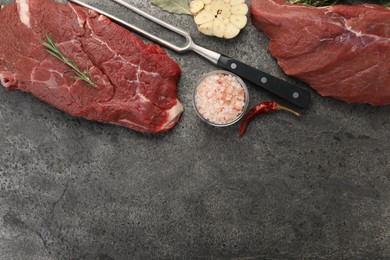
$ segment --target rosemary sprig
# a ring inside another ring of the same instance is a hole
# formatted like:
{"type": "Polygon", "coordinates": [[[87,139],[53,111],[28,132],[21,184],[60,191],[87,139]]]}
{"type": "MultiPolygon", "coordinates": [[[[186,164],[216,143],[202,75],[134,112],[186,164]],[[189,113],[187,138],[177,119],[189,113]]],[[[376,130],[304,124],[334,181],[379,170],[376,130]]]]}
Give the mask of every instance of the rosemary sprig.
{"type": "Polygon", "coordinates": [[[290,0],[290,3],[297,4],[302,4],[310,6],[317,7],[326,6],[335,4],[339,1],[337,0],[290,0]]]}
{"type": "Polygon", "coordinates": [[[45,36],[47,41],[44,41],[40,40],[40,43],[46,47],[47,52],[61,61],[65,64],[72,68],[72,69],[76,75],[75,78],[87,82],[89,86],[95,87],[95,84],[91,79],[88,74],[88,67],[83,71],[72,61],[65,57],[58,48],[55,44],[53,40],[50,36],[50,35],[46,34],[45,36]]]}
{"type": "MultiPolygon", "coordinates": [[[[319,7],[332,5],[336,4],[339,0],[289,0],[290,3],[295,4],[301,4],[314,7],[319,7]]],[[[383,6],[390,8],[390,2],[386,2],[388,3],[383,4],[383,6]]],[[[377,4],[381,4],[383,3],[379,3],[377,4]]]]}

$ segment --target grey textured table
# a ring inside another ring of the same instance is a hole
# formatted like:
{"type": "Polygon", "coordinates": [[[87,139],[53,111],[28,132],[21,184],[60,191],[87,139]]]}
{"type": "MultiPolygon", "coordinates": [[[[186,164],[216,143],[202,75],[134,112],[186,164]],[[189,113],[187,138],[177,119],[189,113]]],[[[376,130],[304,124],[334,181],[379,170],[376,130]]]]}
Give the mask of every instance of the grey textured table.
{"type": "MultiPolygon", "coordinates": [[[[374,107],[366,105],[350,105],[334,99],[321,97],[312,90],[313,104],[299,119],[282,112],[258,118],[250,126],[246,135],[242,139],[237,138],[238,125],[222,129],[205,125],[196,115],[192,107],[192,94],[196,81],[204,74],[217,68],[195,54],[178,55],[168,50],[168,54],[179,64],[183,72],[178,88],[178,96],[186,111],[177,125],[171,132],[155,135],[143,134],[118,126],[98,123],[71,117],[47,105],[30,95],[16,91],[7,93],[0,88],[0,259],[210,259],[231,259],[354,258],[390,258],[390,107],[374,107]]],[[[142,0],[128,1],[162,19],[190,31],[197,43],[213,50],[218,50],[278,77],[293,82],[283,74],[267,51],[267,40],[250,23],[236,39],[228,41],[203,36],[198,33],[190,16],[168,14],[142,0]]],[[[107,1],[89,0],[89,2],[152,31],[160,31],[154,25],[107,1]]],[[[275,99],[261,90],[250,86],[251,104],[275,99]]],[[[167,39],[174,39],[171,35],[164,34],[167,39]]]]}

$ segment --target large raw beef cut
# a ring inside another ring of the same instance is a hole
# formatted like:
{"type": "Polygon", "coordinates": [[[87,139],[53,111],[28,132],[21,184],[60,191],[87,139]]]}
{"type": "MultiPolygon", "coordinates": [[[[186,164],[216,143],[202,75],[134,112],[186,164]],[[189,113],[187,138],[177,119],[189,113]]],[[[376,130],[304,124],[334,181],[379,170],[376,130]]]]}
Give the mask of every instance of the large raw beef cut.
{"type": "Polygon", "coordinates": [[[183,110],[182,106],[176,96],[176,86],[180,76],[180,68],[157,45],[147,45],[130,32],[93,11],[71,4],[63,4],[48,0],[17,0],[15,4],[3,6],[0,11],[0,75],[1,83],[7,90],[16,89],[31,93],[38,98],[71,115],[98,121],[121,125],[142,132],[160,132],[172,128],[178,120],[183,110]],[[75,75],[68,66],[45,51],[44,46],[38,41],[45,40],[45,34],[50,35],[64,56],[75,62],[82,70],[89,68],[89,75],[95,83],[95,87],[89,85],[84,81],[75,79],[75,75]]]}
{"type": "Polygon", "coordinates": [[[251,11],[253,24],[266,35],[269,40],[269,50],[286,74],[301,79],[324,96],[331,96],[345,101],[349,103],[368,103],[376,106],[390,104],[390,9],[378,5],[366,4],[357,6],[337,5],[319,8],[314,8],[301,5],[294,5],[282,0],[252,0],[250,9],[251,11]]]}

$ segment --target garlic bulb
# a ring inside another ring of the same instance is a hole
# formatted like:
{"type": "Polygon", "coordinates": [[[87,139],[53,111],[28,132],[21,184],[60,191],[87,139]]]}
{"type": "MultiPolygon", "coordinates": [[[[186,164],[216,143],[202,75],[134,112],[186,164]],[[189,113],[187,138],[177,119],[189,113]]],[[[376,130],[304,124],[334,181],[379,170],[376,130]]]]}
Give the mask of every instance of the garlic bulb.
{"type": "Polygon", "coordinates": [[[190,11],[194,16],[194,20],[200,32],[206,35],[215,36],[221,38],[230,39],[237,36],[242,28],[244,28],[247,23],[248,6],[245,4],[245,0],[195,0],[190,3],[190,11]]]}

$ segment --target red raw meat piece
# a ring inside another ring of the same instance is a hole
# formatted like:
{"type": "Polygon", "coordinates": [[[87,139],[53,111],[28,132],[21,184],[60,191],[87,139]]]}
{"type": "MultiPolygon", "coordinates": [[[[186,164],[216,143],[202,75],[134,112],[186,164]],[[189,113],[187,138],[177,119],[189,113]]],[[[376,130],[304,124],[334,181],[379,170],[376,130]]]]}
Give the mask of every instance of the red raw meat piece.
{"type": "Polygon", "coordinates": [[[73,116],[125,126],[137,131],[154,133],[168,130],[174,126],[182,113],[183,109],[176,95],[176,88],[181,72],[179,66],[173,61],[156,45],[148,45],[124,28],[93,11],[73,4],[63,4],[48,0],[17,0],[15,4],[3,6],[0,12],[0,81],[7,90],[16,89],[31,93],[38,98],[59,109],[73,116]],[[75,74],[59,60],[47,53],[39,40],[45,40],[45,34],[49,34],[63,54],[78,65],[83,70],[89,67],[89,74],[95,83],[97,88],[88,86],[86,82],[74,79],[75,74]]]}
{"type": "Polygon", "coordinates": [[[314,89],[324,96],[331,96],[345,101],[349,103],[367,103],[377,106],[390,104],[390,9],[378,5],[366,4],[357,6],[339,5],[317,8],[308,7],[303,5],[295,5],[279,0],[252,0],[250,8],[253,24],[266,35],[269,40],[269,51],[276,58],[278,63],[287,75],[295,77],[307,83],[314,89]]]}

